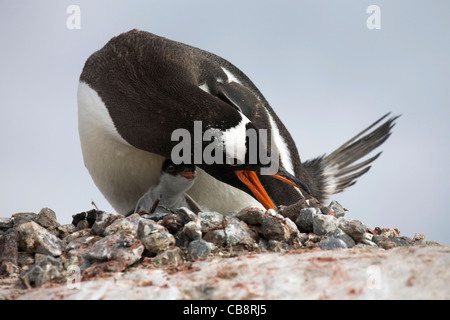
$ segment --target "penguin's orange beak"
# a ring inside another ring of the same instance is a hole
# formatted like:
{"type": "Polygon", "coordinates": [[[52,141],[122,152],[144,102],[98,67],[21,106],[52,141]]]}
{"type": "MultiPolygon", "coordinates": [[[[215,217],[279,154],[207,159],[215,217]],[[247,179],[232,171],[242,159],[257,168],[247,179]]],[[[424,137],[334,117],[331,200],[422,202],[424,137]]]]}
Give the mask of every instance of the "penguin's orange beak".
{"type": "MultiPolygon", "coordinates": [[[[243,170],[239,170],[234,172],[240,180],[242,182],[249,188],[259,202],[267,209],[274,209],[276,208],[274,204],[259,180],[257,174],[253,171],[243,170]]],[[[289,179],[285,177],[278,174],[269,175],[295,187],[300,188],[300,186],[289,179]]],[[[300,183],[299,184],[309,193],[309,190],[304,184],[300,183]]]]}
{"type": "Polygon", "coordinates": [[[275,209],[275,205],[273,203],[271,199],[260,182],[255,172],[253,171],[240,170],[234,172],[240,180],[248,187],[255,196],[260,203],[267,209],[275,209]]]}

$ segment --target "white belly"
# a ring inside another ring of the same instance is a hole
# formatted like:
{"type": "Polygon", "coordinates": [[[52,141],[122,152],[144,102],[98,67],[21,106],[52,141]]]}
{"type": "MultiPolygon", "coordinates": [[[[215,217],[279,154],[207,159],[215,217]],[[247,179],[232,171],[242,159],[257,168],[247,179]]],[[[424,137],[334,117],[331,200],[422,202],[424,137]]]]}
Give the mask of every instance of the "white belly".
{"type": "MultiPolygon", "coordinates": [[[[99,95],[84,82],[80,82],[78,90],[78,110],[79,132],[83,156],[85,164],[96,185],[115,210],[121,214],[125,214],[134,209],[139,199],[147,190],[158,182],[164,157],[138,149],[130,145],[119,135],[107,110],[99,95]]],[[[211,210],[226,214],[233,210],[239,210],[249,205],[263,208],[259,202],[245,192],[221,182],[211,176],[199,168],[198,176],[193,186],[187,193],[201,206],[207,210],[211,210]]]]}

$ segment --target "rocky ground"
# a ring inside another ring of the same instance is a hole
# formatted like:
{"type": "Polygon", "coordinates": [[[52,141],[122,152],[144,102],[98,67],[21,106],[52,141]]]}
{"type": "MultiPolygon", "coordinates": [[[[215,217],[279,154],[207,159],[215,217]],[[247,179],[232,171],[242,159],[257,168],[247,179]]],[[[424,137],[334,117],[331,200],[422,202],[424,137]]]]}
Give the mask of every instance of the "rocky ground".
{"type": "Polygon", "coordinates": [[[450,248],[427,240],[423,234],[417,234],[412,238],[401,236],[397,229],[379,228],[369,229],[361,221],[345,218],[345,208],[335,202],[324,208],[311,201],[304,201],[277,211],[248,208],[223,216],[216,212],[201,212],[197,215],[183,209],[172,213],[156,212],[150,215],[143,212],[126,217],[96,210],[92,210],[74,215],[72,224],[60,225],[52,209],[44,208],[38,213],[17,213],[8,218],[0,218],[0,299],[250,299],[371,299],[375,298],[394,299],[450,299],[450,248]]]}

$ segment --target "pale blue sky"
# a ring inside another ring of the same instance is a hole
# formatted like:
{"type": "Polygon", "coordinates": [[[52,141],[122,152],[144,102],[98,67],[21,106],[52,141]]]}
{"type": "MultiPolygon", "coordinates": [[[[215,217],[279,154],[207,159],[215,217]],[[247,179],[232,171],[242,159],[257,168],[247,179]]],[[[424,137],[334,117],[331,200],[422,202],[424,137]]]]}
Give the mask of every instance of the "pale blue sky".
{"type": "Polygon", "coordinates": [[[411,237],[417,232],[424,232],[426,237],[450,245],[448,199],[450,187],[450,176],[448,168],[450,132],[447,123],[450,118],[450,1],[332,1],[263,1],[259,0],[207,1],[192,0],[152,1],[23,1],[1,0],[0,5],[0,102],[0,145],[3,151],[0,161],[1,216],[27,211],[37,212],[43,207],[50,207],[57,213],[60,223],[70,223],[72,214],[91,209],[92,199],[102,210],[113,211],[95,186],[83,164],[77,130],[77,111],[76,94],[78,78],[87,57],[106,43],[111,37],[134,28],[148,31],[213,52],[229,60],[248,75],[259,88],[294,137],[303,160],[330,152],[385,113],[402,114],[390,138],[381,148],[383,154],[357,184],[344,193],[333,197],[349,210],[347,217],[361,220],[369,227],[396,227],[405,235],[411,237]],[[77,4],[81,10],[81,30],[70,30],[66,28],[67,6],[77,4]],[[370,30],[366,28],[367,6],[377,4],[381,10],[381,30],[370,30]]]}

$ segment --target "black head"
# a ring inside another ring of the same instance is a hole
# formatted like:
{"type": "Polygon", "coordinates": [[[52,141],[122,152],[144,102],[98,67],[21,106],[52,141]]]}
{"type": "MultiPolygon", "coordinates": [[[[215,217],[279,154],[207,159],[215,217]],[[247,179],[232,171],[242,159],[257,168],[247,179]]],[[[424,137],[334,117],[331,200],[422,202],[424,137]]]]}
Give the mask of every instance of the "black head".
{"type": "MultiPolygon", "coordinates": [[[[190,152],[187,153],[187,159],[181,159],[181,166],[178,170],[182,171],[194,166],[182,163],[193,163],[189,161],[195,160],[195,141],[199,144],[203,143],[202,163],[195,164],[212,176],[219,180],[242,190],[252,195],[267,209],[275,209],[275,206],[270,197],[261,183],[259,177],[264,175],[268,175],[310,193],[308,186],[297,178],[285,170],[281,165],[279,158],[279,154],[270,132],[265,133],[255,128],[251,122],[246,123],[243,115],[240,124],[220,132],[219,132],[217,140],[210,141],[196,141],[194,136],[194,141],[187,140],[194,145],[190,150],[194,150],[194,153],[190,152]],[[245,122],[245,127],[241,124],[245,122]],[[231,130],[232,134],[228,134],[231,130]]],[[[177,170],[176,165],[172,161],[166,165],[169,170],[177,170]]],[[[178,163],[180,159],[173,159],[178,163]]],[[[266,178],[266,183],[270,183],[266,178]]]]}
{"type": "Polygon", "coordinates": [[[164,172],[170,174],[174,176],[180,175],[188,179],[192,179],[196,177],[197,173],[196,170],[196,166],[192,164],[176,164],[169,159],[166,159],[163,164],[162,168],[162,172],[164,172]]]}

